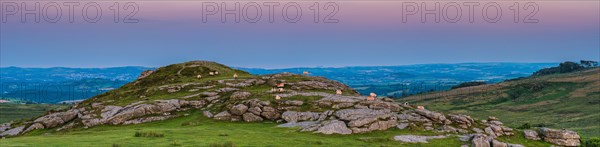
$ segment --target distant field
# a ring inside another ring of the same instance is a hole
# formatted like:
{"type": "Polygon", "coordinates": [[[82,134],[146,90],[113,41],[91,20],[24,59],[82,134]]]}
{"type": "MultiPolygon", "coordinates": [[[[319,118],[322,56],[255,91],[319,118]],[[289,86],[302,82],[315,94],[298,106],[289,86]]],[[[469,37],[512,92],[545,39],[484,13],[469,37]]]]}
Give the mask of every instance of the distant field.
{"type": "Polygon", "coordinates": [[[574,130],[584,137],[600,137],[600,104],[600,69],[596,69],[573,73],[552,75],[530,78],[490,85],[470,87],[441,92],[409,97],[400,100],[403,101],[408,101],[414,104],[423,105],[428,109],[449,113],[461,113],[471,115],[480,119],[490,116],[495,116],[510,127],[520,127],[526,124],[533,126],[544,126],[554,128],[565,128],[574,130]]]}
{"type": "Polygon", "coordinates": [[[24,104],[4,103],[0,103],[0,123],[10,122],[12,120],[24,119],[28,119],[39,116],[45,113],[46,111],[56,109],[65,108],[69,106],[67,105],[43,104],[24,104]]]}
{"type": "MultiPolygon", "coordinates": [[[[225,122],[212,120],[204,117],[198,112],[191,112],[190,116],[177,118],[164,121],[154,122],[136,125],[118,126],[99,126],[88,129],[73,130],[65,132],[55,132],[51,130],[37,130],[25,136],[4,139],[0,139],[0,146],[4,147],[15,146],[129,146],[252,146],[344,146],[393,146],[436,147],[459,146],[466,143],[459,141],[456,136],[443,139],[435,139],[426,144],[420,144],[404,143],[392,140],[393,136],[406,134],[421,135],[437,135],[433,132],[420,130],[416,131],[393,129],[362,134],[348,135],[328,135],[305,132],[299,132],[289,128],[277,128],[275,123],[267,123],[225,122]]],[[[514,137],[504,137],[499,139],[506,142],[522,144],[528,146],[549,146],[549,144],[538,141],[525,140],[520,134],[514,137]]]]}

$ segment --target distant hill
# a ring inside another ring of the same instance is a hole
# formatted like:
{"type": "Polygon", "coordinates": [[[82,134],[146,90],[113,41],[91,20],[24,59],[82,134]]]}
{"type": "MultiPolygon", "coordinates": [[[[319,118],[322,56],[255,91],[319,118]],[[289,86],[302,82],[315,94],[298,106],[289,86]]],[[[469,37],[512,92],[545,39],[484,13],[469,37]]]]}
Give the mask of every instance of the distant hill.
{"type": "Polygon", "coordinates": [[[119,87],[136,79],[142,71],[154,68],[129,66],[129,67],[97,68],[67,68],[63,67],[43,68],[32,68],[6,67],[0,68],[0,99],[16,99],[29,102],[40,103],[58,103],[64,101],[69,101],[86,99],[99,94],[119,87]]]}
{"type": "Polygon", "coordinates": [[[401,101],[407,101],[413,104],[422,105],[429,109],[445,112],[454,113],[462,113],[472,115],[478,117],[484,117],[492,115],[504,120],[506,124],[513,127],[540,126],[544,126],[558,128],[566,128],[575,130],[586,136],[600,136],[600,127],[597,122],[600,122],[600,105],[600,68],[594,68],[590,69],[568,73],[561,73],[523,78],[500,83],[460,88],[446,91],[436,92],[408,97],[401,99],[401,101]]]}
{"type": "MultiPolygon", "coordinates": [[[[395,66],[363,66],[332,68],[299,68],[277,69],[237,68],[250,73],[262,75],[287,72],[301,74],[305,71],[309,71],[311,76],[321,76],[341,82],[355,89],[363,95],[373,92],[383,96],[394,97],[400,97],[423,92],[446,90],[460,83],[472,81],[485,81],[489,83],[494,83],[509,79],[528,76],[540,69],[558,65],[558,63],[461,63],[459,64],[430,64],[395,66]]],[[[156,69],[147,67],[128,66],[126,67],[100,68],[66,68],[62,67],[46,68],[32,68],[6,67],[0,68],[0,99],[7,98],[39,103],[58,103],[64,101],[82,100],[110,90],[118,88],[129,82],[134,81],[142,71],[156,69]]]]}
{"type": "Polygon", "coordinates": [[[560,63],[459,63],[455,64],[427,64],[394,66],[365,66],[341,67],[294,68],[278,69],[242,68],[236,68],[255,74],[269,74],[287,72],[300,74],[307,70],[312,76],[321,76],[347,84],[363,95],[373,92],[390,97],[405,97],[403,96],[425,92],[447,90],[454,86],[464,82],[479,81],[483,81],[489,83],[495,83],[510,79],[529,76],[536,71],[546,68],[558,65],[560,63]]]}

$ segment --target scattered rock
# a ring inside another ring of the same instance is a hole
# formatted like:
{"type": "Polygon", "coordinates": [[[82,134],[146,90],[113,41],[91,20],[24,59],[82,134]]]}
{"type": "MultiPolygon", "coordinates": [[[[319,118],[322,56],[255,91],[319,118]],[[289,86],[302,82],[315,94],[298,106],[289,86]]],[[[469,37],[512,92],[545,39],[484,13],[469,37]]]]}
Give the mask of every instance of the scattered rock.
{"type": "Polygon", "coordinates": [[[458,124],[459,127],[466,129],[472,126],[473,123],[474,125],[474,120],[469,116],[461,114],[451,114],[447,115],[449,116],[451,121],[458,124]]]}
{"type": "Polygon", "coordinates": [[[391,111],[386,109],[382,110],[364,109],[345,109],[334,112],[334,115],[339,118],[339,119],[348,121],[355,120],[360,118],[369,117],[374,117],[383,119],[387,118],[391,116],[391,111]]]}
{"type": "Polygon", "coordinates": [[[410,125],[407,123],[401,123],[396,126],[397,128],[402,130],[403,129],[404,129],[410,125]]]}
{"type": "Polygon", "coordinates": [[[78,110],[71,110],[64,112],[60,112],[54,113],[38,118],[35,120],[33,121],[35,122],[43,124],[46,128],[52,128],[57,126],[62,125],[78,116],[78,110]]]}
{"type": "Polygon", "coordinates": [[[579,146],[580,144],[580,136],[575,132],[570,130],[562,129],[561,130],[546,128],[540,128],[540,133],[544,141],[564,146],[579,146]]]}
{"type": "Polygon", "coordinates": [[[237,115],[243,115],[248,109],[249,108],[245,105],[243,104],[240,104],[233,106],[230,110],[232,114],[237,115]]]}
{"type": "Polygon", "coordinates": [[[312,112],[301,112],[291,111],[287,111],[280,115],[286,122],[290,122],[307,121],[311,121],[318,120],[320,117],[320,113],[312,112]]]}
{"type": "Polygon", "coordinates": [[[39,123],[35,123],[33,124],[27,128],[24,132],[27,132],[38,129],[43,129],[45,128],[43,124],[39,123]]]}
{"type": "Polygon", "coordinates": [[[203,111],[203,115],[206,117],[211,118],[213,117],[213,114],[209,111],[203,111]]]}
{"type": "Polygon", "coordinates": [[[270,107],[263,107],[262,109],[261,116],[265,117],[266,119],[275,120],[281,117],[280,116],[280,115],[274,108],[270,107]]]}
{"type": "Polygon", "coordinates": [[[491,147],[490,141],[493,139],[485,135],[481,134],[477,134],[472,137],[471,142],[473,147],[491,147]]]}
{"type": "Polygon", "coordinates": [[[415,109],[415,111],[416,113],[426,117],[432,120],[433,121],[441,123],[444,123],[445,119],[446,120],[445,116],[441,113],[431,111],[424,109],[415,109]]]}
{"type": "Polygon", "coordinates": [[[225,111],[224,111],[222,112],[221,112],[213,116],[214,119],[219,120],[231,120],[232,116],[229,112],[225,111]]]}
{"type": "Polygon", "coordinates": [[[524,135],[526,139],[535,140],[541,140],[541,139],[536,131],[532,130],[524,130],[523,133],[524,131],[524,135]]]}
{"type": "Polygon", "coordinates": [[[261,115],[262,109],[260,107],[256,106],[255,107],[249,108],[247,111],[256,115],[261,115]]]}
{"type": "Polygon", "coordinates": [[[243,114],[243,120],[247,122],[251,122],[262,121],[263,119],[259,116],[256,115],[252,113],[247,113],[243,114]]]}
{"type": "Polygon", "coordinates": [[[441,135],[439,136],[425,136],[407,135],[400,135],[398,136],[394,136],[394,140],[399,141],[411,143],[428,143],[428,140],[433,139],[439,139],[448,137],[446,136],[441,135]]]}
{"type": "Polygon", "coordinates": [[[352,130],[348,129],[343,121],[336,120],[332,120],[324,123],[323,122],[323,126],[319,128],[316,132],[318,133],[327,134],[351,134],[352,132],[352,130]]]}
{"type": "Polygon", "coordinates": [[[16,127],[8,130],[1,133],[0,132],[0,137],[13,136],[20,134],[23,130],[24,130],[25,126],[19,126],[21,127],[16,127]]]}

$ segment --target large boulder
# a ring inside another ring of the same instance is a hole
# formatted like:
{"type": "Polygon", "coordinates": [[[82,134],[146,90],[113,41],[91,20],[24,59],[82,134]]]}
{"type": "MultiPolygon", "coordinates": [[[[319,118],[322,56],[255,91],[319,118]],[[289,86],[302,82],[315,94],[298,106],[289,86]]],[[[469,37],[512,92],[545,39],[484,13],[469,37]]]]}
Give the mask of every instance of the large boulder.
{"type": "Polygon", "coordinates": [[[395,126],[398,124],[397,121],[393,120],[389,120],[387,121],[378,121],[370,124],[363,127],[352,127],[351,129],[353,133],[362,133],[369,132],[377,130],[386,130],[395,126]]]}
{"type": "Polygon", "coordinates": [[[45,128],[43,124],[39,123],[35,123],[33,124],[27,128],[24,132],[28,132],[34,130],[40,129],[44,129],[45,128]]]}
{"type": "Polygon", "coordinates": [[[234,106],[230,109],[231,114],[238,115],[243,115],[248,109],[249,108],[245,105],[243,104],[239,104],[234,106]]]}
{"type": "Polygon", "coordinates": [[[458,126],[465,129],[468,128],[474,124],[474,120],[469,116],[461,114],[450,114],[447,116],[451,117],[449,119],[453,122],[457,124],[458,124],[458,126]]]}
{"type": "Polygon", "coordinates": [[[256,106],[256,107],[249,108],[247,111],[256,115],[261,115],[262,109],[261,108],[256,106]]]}
{"type": "Polygon", "coordinates": [[[580,136],[575,132],[570,130],[562,129],[561,130],[546,128],[540,128],[540,133],[544,141],[564,146],[579,146],[580,144],[580,136]]]}
{"type": "Polygon", "coordinates": [[[342,120],[350,121],[355,120],[361,118],[370,117],[374,117],[378,118],[383,119],[390,117],[392,114],[390,110],[386,109],[381,110],[365,109],[345,109],[337,111],[334,114],[335,116],[342,120]]]}
{"type": "Polygon", "coordinates": [[[401,107],[399,104],[392,102],[388,102],[376,100],[377,101],[362,101],[358,104],[361,105],[367,106],[371,109],[388,109],[394,112],[397,112],[403,109],[401,107]]]}
{"type": "Polygon", "coordinates": [[[267,119],[274,120],[278,119],[280,118],[280,114],[277,111],[277,110],[272,107],[270,107],[266,106],[262,108],[261,116],[262,116],[267,119]]]}
{"type": "Polygon", "coordinates": [[[378,118],[376,117],[362,117],[364,118],[360,118],[350,121],[348,124],[349,127],[358,127],[373,123],[374,122],[378,120],[378,118]]]}
{"type": "Polygon", "coordinates": [[[0,137],[10,136],[14,136],[19,134],[19,133],[23,132],[23,131],[25,127],[26,126],[19,126],[21,127],[16,127],[8,130],[1,133],[0,132],[0,137]]]}
{"type": "Polygon", "coordinates": [[[442,113],[435,112],[424,109],[415,109],[415,112],[418,114],[428,118],[432,120],[433,121],[440,123],[445,123],[446,118],[445,117],[442,113]]]}
{"type": "Polygon", "coordinates": [[[11,127],[11,123],[3,123],[5,124],[0,124],[0,132],[3,132],[11,128],[10,125],[11,127]]]}
{"type": "Polygon", "coordinates": [[[541,138],[540,138],[538,133],[534,130],[524,130],[523,133],[524,131],[524,135],[526,139],[535,140],[541,140],[541,138]]]}
{"type": "Polygon", "coordinates": [[[485,135],[481,134],[477,134],[472,137],[471,142],[473,147],[491,147],[490,141],[493,139],[485,135]]]}
{"type": "Polygon", "coordinates": [[[248,122],[252,122],[261,121],[263,120],[261,117],[256,115],[252,113],[244,113],[242,117],[244,121],[248,122]]]}
{"type": "Polygon", "coordinates": [[[290,122],[307,121],[311,121],[318,120],[320,117],[320,113],[314,112],[303,112],[289,111],[285,111],[281,116],[286,122],[290,122]]]}
{"type": "Polygon", "coordinates": [[[332,121],[327,121],[323,123],[323,126],[319,128],[316,132],[318,133],[327,134],[351,134],[352,132],[353,131],[348,128],[347,128],[345,123],[343,121],[335,120],[330,120],[332,121]]]}
{"type": "MultiPolygon", "coordinates": [[[[162,108],[158,106],[149,104],[139,104],[141,105],[129,106],[128,106],[124,108],[117,114],[116,114],[108,120],[109,123],[114,124],[120,124],[128,120],[146,115],[153,114],[158,114],[162,113],[164,109],[169,109],[167,108],[162,108]]],[[[168,105],[164,105],[163,107],[168,107],[168,105]]]]}
{"type": "Polygon", "coordinates": [[[218,120],[231,120],[232,116],[229,112],[225,111],[218,113],[212,117],[215,119],[218,120]]]}
{"type": "Polygon", "coordinates": [[[109,118],[113,116],[119,112],[123,107],[119,106],[106,106],[101,112],[101,117],[104,118],[109,118]]]}
{"type": "Polygon", "coordinates": [[[34,122],[43,124],[45,127],[46,128],[51,128],[56,127],[60,125],[62,125],[78,116],[78,110],[75,109],[64,112],[60,112],[54,113],[44,116],[41,117],[35,120],[34,121],[34,122]]]}

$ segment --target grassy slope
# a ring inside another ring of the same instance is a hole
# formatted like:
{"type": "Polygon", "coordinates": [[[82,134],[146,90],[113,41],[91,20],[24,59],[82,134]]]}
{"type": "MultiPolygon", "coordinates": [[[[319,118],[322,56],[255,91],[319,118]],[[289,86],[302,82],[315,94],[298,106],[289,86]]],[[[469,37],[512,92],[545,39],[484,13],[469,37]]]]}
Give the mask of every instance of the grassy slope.
{"type": "Polygon", "coordinates": [[[69,107],[67,106],[69,105],[65,105],[43,104],[23,104],[5,103],[1,103],[0,106],[0,123],[11,122],[9,121],[23,119],[28,119],[42,115],[47,111],[52,110],[60,109],[69,107]]]}
{"type": "Polygon", "coordinates": [[[423,105],[430,109],[444,112],[469,114],[477,118],[485,118],[488,116],[494,116],[498,117],[507,125],[513,127],[518,127],[525,123],[533,125],[540,125],[555,128],[566,128],[575,130],[585,137],[595,137],[600,136],[600,104],[600,71],[597,67],[596,69],[573,73],[552,75],[511,81],[492,85],[478,86],[409,97],[401,100],[408,101],[415,104],[423,105]]]}
{"type": "MultiPolygon", "coordinates": [[[[138,125],[116,126],[101,126],[88,129],[75,130],[67,132],[54,132],[50,130],[37,130],[25,136],[0,140],[0,146],[6,147],[11,146],[109,146],[113,145],[124,146],[209,146],[215,144],[223,144],[227,142],[231,142],[237,146],[417,146],[430,146],[434,147],[451,146],[459,146],[466,143],[461,142],[455,137],[440,139],[430,140],[430,143],[424,144],[403,143],[392,140],[393,136],[403,134],[426,135],[436,135],[432,132],[391,129],[386,131],[378,131],[364,134],[348,135],[329,135],[317,134],[306,132],[298,132],[293,129],[287,128],[277,128],[275,123],[268,123],[221,122],[202,117],[199,112],[193,111],[190,116],[177,118],[164,121],[147,123],[138,125]],[[153,132],[164,134],[164,137],[134,137],[135,132],[153,132]]],[[[523,144],[527,146],[549,146],[549,144],[537,141],[532,141],[512,137],[501,139],[508,142],[523,144]]]]}

